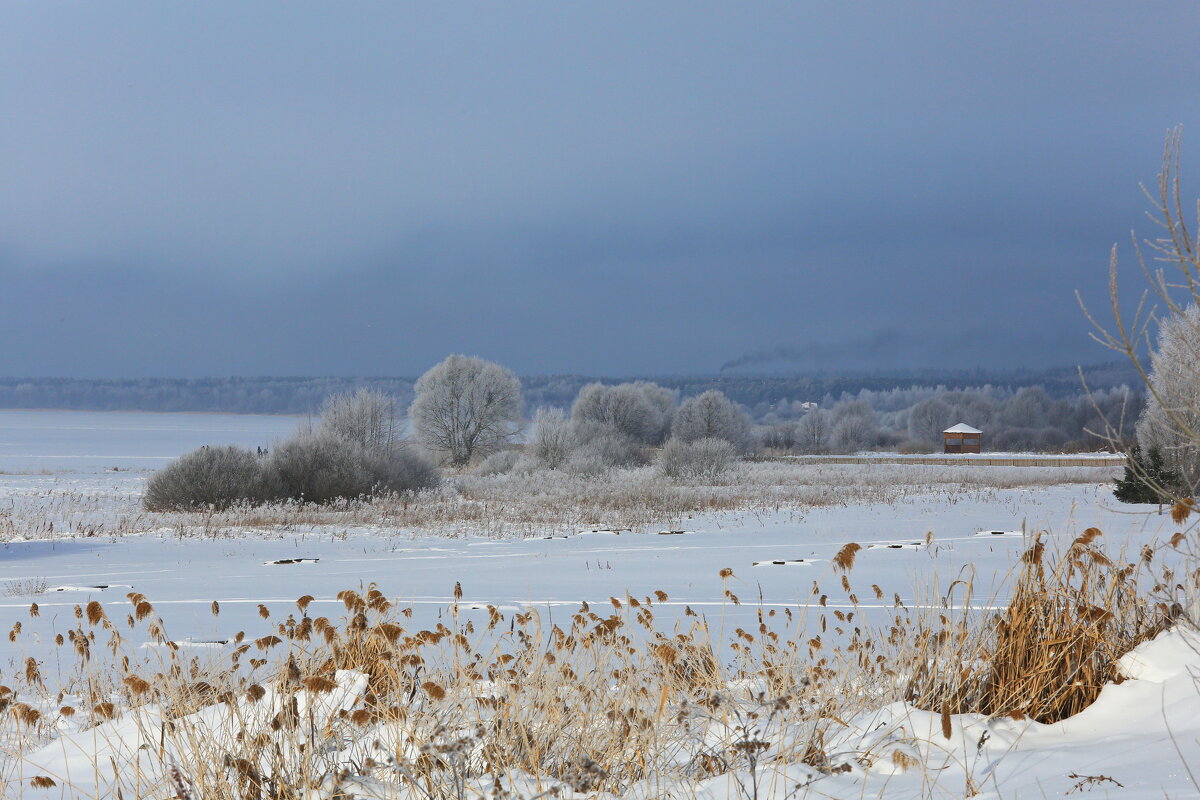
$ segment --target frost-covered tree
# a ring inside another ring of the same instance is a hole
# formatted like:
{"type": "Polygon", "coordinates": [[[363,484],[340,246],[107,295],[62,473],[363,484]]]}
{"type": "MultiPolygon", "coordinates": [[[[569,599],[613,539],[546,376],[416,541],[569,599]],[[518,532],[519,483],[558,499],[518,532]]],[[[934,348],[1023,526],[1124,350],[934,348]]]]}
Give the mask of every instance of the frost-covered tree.
{"type": "Polygon", "coordinates": [[[833,425],[829,439],[831,452],[852,454],[865,449],[873,443],[876,432],[875,427],[865,418],[856,416],[847,418],[833,425]]]}
{"type": "Polygon", "coordinates": [[[830,444],[829,440],[832,427],[828,412],[822,409],[812,409],[805,414],[797,424],[795,432],[795,448],[803,453],[818,454],[827,452],[830,444]]]}
{"type": "Polygon", "coordinates": [[[565,464],[579,444],[576,429],[560,408],[541,408],[535,413],[532,433],[526,447],[526,453],[540,465],[550,469],[557,469],[565,464]]]}
{"type": "Polygon", "coordinates": [[[842,453],[852,453],[866,448],[874,444],[878,429],[876,415],[868,402],[864,400],[840,402],[834,407],[831,416],[831,430],[828,442],[832,451],[842,453]]]}
{"type": "Polygon", "coordinates": [[[650,382],[626,383],[610,386],[596,382],[585,385],[580,391],[572,407],[571,418],[580,431],[603,429],[642,445],[656,445],[662,442],[670,430],[674,393],[650,382]]]}
{"type": "Polygon", "coordinates": [[[651,407],[655,410],[656,414],[647,427],[647,444],[654,445],[662,444],[670,437],[678,396],[678,392],[647,381],[636,381],[632,385],[637,387],[651,407]]]}
{"type": "Polygon", "coordinates": [[[1156,349],[1151,353],[1150,395],[1137,427],[1137,440],[1144,452],[1160,452],[1167,469],[1178,476],[1180,484],[1164,489],[1193,496],[1200,485],[1200,306],[1193,304],[1161,322],[1156,349]]]}
{"type": "Polygon", "coordinates": [[[953,422],[963,422],[986,431],[993,423],[997,409],[996,401],[984,393],[976,391],[955,391],[943,394],[940,399],[952,408],[953,422]]]}
{"type": "Polygon", "coordinates": [[[497,364],[475,357],[452,355],[419,377],[414,388],[415,397],[409,411],[414,436],[428,450],[453,466],[463,467],[474,457],[487,455],[515,437],[521,428],[522,400],[519,380],[513,372],[497,364]]]}
{"type": "Polygon", "coordinates": [[[916,403],[908,412],[907,428],[909,436],[917,442],[936,443],[942,441],[942,432],[955,423],[954,408],[935,396],[916,403]]]}
{"type": "Polygon", "coordinates": [[[318,432],[351,441],[369,450],[380,452],[389,450],[399,439],[399,428],[395,401],[393,397],[380,391],[361,388],[353,393],[341,393],[330,396],[323,405],[318,432]]]}
{"type": "Polygon", "coordinates": [[[758,447],[780,450],[791,450],[796,446],[798,422],[776,422],[767,426],[759,428],[757,435],[758,447]]]}
{"type": "Polygon", "coordinates": [[[718,439],[729,443],[739,452],[746,452],[752,448],[751,427],[749,417],[721,391],[711,390],[685,400],[676,412],[672,426],[672,437],[686,444],[704,439],[718,439]]]}
{"type": "Polygon", "coordinates": [[[1006,427],[1036,429],[1041,428],[1047,425],[1053,402],[1042,386],[1029,386],[1021,389],[1003,405],[997,416],[997,421],[1006,427]]]}

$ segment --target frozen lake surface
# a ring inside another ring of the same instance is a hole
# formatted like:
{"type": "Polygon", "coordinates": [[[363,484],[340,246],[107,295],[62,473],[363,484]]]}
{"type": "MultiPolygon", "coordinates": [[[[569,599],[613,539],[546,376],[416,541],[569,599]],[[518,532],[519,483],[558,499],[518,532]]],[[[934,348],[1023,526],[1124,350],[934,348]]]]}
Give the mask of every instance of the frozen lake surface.
{"type": "Polygon", "coordinates": [[[125,412],[94,412],[19,410],[0,410],[0,473],[17,474],[53,473],[57,474],[155,470],[182,454],[203,445],[269,446],[293,433],[304,418],[285,416],[125,412]]]}

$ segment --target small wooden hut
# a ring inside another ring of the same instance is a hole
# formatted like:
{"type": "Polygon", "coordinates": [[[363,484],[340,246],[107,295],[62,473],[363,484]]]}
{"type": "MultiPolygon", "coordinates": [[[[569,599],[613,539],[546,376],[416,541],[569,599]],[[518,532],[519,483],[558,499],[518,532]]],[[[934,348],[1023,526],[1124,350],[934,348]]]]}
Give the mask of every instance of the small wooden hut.
{"type": "Polygon", "coordinates": [[[944,450],[945,454],[973,453],[977,454],[981,452],[981,437],[982,431],[962,423],[959,423],[944,431],[944,450]]]}

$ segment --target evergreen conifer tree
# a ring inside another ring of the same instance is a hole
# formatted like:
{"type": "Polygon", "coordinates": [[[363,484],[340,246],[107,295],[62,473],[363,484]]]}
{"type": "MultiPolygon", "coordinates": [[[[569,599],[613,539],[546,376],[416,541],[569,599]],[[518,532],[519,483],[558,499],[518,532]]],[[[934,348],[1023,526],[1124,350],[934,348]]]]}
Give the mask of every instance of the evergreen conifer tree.
{"type": "Polygon", "coordinates": [[[1128,452],[1124,475],[1116,484],[1114,495],[1120,502],[1131,503],[1155,503],[1160,504],[1170,501],[1174,492],[1180,481],[1180,475],[1166,466],[1161,451],[1158,447],[1152,447],[1144,456],[1139,446],[1135,446],[1128,452]]]}

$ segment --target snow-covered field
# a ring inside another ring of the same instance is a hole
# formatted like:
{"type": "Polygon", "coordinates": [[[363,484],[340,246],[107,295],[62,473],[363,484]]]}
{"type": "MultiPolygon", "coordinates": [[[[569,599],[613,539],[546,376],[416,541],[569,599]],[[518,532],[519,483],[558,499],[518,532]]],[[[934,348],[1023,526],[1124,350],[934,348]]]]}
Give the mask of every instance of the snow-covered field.
{"type": "MultiPolygon", "coordinates": [[[[296,611],[298,597],[310,596],[303,613],[337,619],[346,614],[341,590],[365,593],[373,583],[399,608],[411,608],[408,627],[434,629],[458,607],[456,622],[482,630],[494,614],[537,619],[541,631],[569,627],[582,602],[598,607],[661,593],[653,604],[658,631],[703,621],[721,659],[732,658],[727,644],[738,629],[757,630],[762,614],[796,614],[791,633],[801,641],[815,633],[817,596],[827,595],[822,612],[855,612],[861,626],[886,625],[899,600],[907,609],[934,605],[953,580],[971,579],[970,605],[982,611],[1005,604],[1008,576],[1038,530],[1063,548],[1088,527],[1101,529],[1106,552],[1135,562],[1145,545],[1162,547],[1178,528],[1169,517],[1116,504],[1101,469],[1093,482],[989,489],[983,467],[967,483],[943,480],[927,492],[923,478],[877,502],[699,512],[618,530],[545,526],[526,538],[503,538],[456,523],[450,537],[429,529],[356,522],[255,527],[207,536],[140,516],[135,506],[145,471],[201,443],[269,444],[295,428],[295,418],[0,412],[0,513],[27,521],[31,513],[57,518],[56,527],[0,544],[0,621],[17,631],[0,642],[6,684],[31,699],[27,668],[32,658],[47,689],[41,739],[0,763],[7,797],[139,796],[176,797],[166,771],[186,755],[165,744],[163,715],[153,705],[93,728],[83,716],[55,718],[57,688],[79,692],[78,664],[55,638],[80,627],[79,615],[95,600],[125,633],[133,660],[162,658],[144,628],[123,623],[145,595],[161,622],[162,636],[199,665],[227,659],[240,631],[253,640],[296,611]],[[862,546],[845,588],[831,561],[851,541],[862,546]],[[35,775],[54,776],[55,787],[33,788],[35,775]]],[[[1057,724],[959,714],[948,720],[896,701],[839,721],[824,749],[837,757],[824,765],[803,765],[784,743],[803,729],[784,712],[763,714],[738,736],[771,742],[750,761],[711,776],[672,774],[621,787],[626,797],[1043,797],[1085,792],[1100,797],[1200,797],[1188,769],[1200,770],[1200,691],[1193,678],[1200,665],[1190,633],[1165,633],[1122,663],[1128,681],[1108,688],[1087,712],[1057,724]]],[[[338,796],[332,787],[311,797],[433,797],[413,784],[399,790],[362,765],[372,739],[391,735],[379,727],[322,741],[329,764],[351,769],[338,796]]],[[[330,731],[363,702],[365,678],[351,671],[336,674],[338,688],[318,696],[300,691],[307,715],[330,731]]],[[[741,685],[728,687],[733,711],[681,721],[677,757],[695,742],[727,738],[753,692],[741,685]]],[[[563,797],[587,794],[580,783],[513,774],[501,783],[518,798],[555,790],[563,797]]],[[[216,704],[170,723],[218,729],[254,714],[236,704],[216,704]]],[[[490,778],[461,784],[463,798],[498,793],[490,778]]],[[[291,695],[279,688],[258,709],[286,703],[291,695]]],[[[845,476],[855,469],[907,469],[866,465],[823,474],[845,476]]],[[[650,704],[677,710],[665,691],[650,704]]]]}
{"type": "Polygon", "coordinates": [[[15,620],[36,599],[43,616],[26,622],[19,652],[9,641],[0,642],[0,652],[22,664],[26,655],[44,656],[29,635],[40,635],[42,648],[73,621],[70,609],[93,599],[126,604],[125,594],[135,590],[153,599],[175,639],[223,640],[253,626],[259,603],[286,605],[309,593],[331,613],[341,606],[336,593],[375,582],[392,598],[432,620],[451,600],[455,584],[461,582],[464,604],[539,608],[552,619],[583,602],[606,603],[610,597],[664,590],[672,599],[663,609],[692,608],[743,626],[760,603],[778,608],[808,604],[813,581],[835,583],[830,558],[849,541],[863,546],[854,571],[855,584],[881,586],[888,600],[863,604],[890,608],[896,593],[912,605],[916,589],[974,574],[977,599],[990,601],[1026,544],[1022,529],[1051,531],[1053,539],[1069,540],[1088,527],[1100,527],[1115,550],[1171,536],[1169,517],[1129,516],[1108,502],[1106,486],[1070,486],[1008,490],[947,502],[944,495],[910,497],[888,504],[837,506],[765,514],[725,513],[697,515],[669,532],[652,526],[636,531],[563,531],[561,536],[515,540],[444,538],[422,533],[347,529],[216,538],[180,537],[170,530],[128,537],[60,538],[0,544],[0,587],[8,587],[0,608],[15,620]],[[727,567],[735,573],[729,584],[743,604],[735,607],[726,602],[718,573],[727,567]],[[225,609],[218,622],[208,612],[214,599],[225,609]],[[36,598],[23,590],[31,584],[45,588],[36,598]]]}

